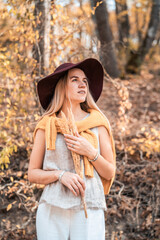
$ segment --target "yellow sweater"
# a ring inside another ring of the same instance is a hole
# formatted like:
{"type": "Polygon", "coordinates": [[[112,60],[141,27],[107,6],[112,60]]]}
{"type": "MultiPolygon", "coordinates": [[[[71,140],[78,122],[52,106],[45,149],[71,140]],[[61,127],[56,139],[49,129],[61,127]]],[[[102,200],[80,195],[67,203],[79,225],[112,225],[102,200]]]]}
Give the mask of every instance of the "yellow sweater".
{"type": "MultiPolygon", "coordinates": [[[[77,121],[76,123],[79,134],[84,137],[96,148],[98,148],[98,143],[96,135],[89,129],[100,126],[104,126],[107,130],[109,134],[111,142],[114,159],[115,167],[116,165],[116,159],[115,146],[110,126],[108,120],[98,111],[93,109],[89,109],[90,115],[86,118],[80,121],[77,121]]],[[[55,144],[57,133],[60,132],[58,127],[57,126],[56,122],[58,121],[58,125],[60,124],[64,124],[63,120],[61,118],[57,118],[55,114],[51,115],[47,115],[42,118],[38,123],[35,129],[33,136],[35,137],[36,132],[38,129],[42,129],[45,131],[45,135],[47,150],[55,150],[55,144]]],[[[88,161],[87,157],[84,156],[85,175],[89,177],[93,177],[93,167],[92,163],[88,161]]],[[[114,178],[107,180],[102,177],[101,178],[103,185],[105,194],[108,194],[111,186],[113,182],[114,178]]]]}

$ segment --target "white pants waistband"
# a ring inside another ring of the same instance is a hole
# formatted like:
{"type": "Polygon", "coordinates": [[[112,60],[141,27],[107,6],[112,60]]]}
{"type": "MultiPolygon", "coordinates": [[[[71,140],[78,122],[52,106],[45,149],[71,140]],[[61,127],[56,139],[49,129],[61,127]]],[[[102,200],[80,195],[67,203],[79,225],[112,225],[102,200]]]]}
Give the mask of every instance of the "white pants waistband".
{"type": "Polygon", "coordinates": [[[66,209],[58,208],[46,203],[41,203],[38,208],[37,213],[36,219],[37,239],[40,240],[105,240],[105,227],[104,210],[100,209],[87,209],[88,217],[89,218],[85,218],[84,210],[80,210],[66,209]]]}

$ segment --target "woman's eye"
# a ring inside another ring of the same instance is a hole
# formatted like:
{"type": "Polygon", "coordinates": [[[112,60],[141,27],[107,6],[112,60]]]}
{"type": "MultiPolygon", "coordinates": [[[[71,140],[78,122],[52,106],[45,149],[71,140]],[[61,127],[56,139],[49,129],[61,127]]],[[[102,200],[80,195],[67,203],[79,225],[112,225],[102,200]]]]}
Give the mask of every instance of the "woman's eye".
{"type": "Polygon", "coordinates": [[[77,79],[73,79],[72,82],[75,81],[77,81],[77,79]]]}
{"type": "Polygon", "coordinates": [[[82,81],[87,85],[87,80],[82,81]]]}

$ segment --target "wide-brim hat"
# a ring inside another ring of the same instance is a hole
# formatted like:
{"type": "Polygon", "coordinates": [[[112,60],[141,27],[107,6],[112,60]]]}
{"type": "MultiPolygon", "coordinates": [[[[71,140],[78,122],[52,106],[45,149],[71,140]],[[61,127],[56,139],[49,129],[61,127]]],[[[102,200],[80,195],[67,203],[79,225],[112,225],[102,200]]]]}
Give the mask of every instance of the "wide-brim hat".
{"type": "Polygon", "coordinates": [[[55,88],[60,78],[64,76],[68,70],[75,68],[78,68],[82,70],[85,74],[88,79],[89,89],[91,94],[95,101],[96,102],[100,96],[103,86],[103,77],[104,73],[103,68],[100,62],[96,59],[92,58],[88,58],[83,61],[80,62],[75,64],[71,63],[66,63],[62,64],[51,74],[43,78],[38,82],[37,89],[40,102],[43,108],[46,110],[54,94],[55,88]]]}

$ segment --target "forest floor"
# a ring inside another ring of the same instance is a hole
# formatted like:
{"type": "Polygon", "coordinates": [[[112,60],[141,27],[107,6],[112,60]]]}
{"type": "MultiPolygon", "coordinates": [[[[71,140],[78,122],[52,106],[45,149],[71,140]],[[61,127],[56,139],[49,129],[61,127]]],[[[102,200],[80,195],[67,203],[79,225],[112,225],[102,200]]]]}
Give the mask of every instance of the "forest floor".
{"type": "MultiPolygon", "coordinates": [[[[158,240],[160,235],[160,160],[160,148],[159,143],[160,138],[159,133],[160,111],[160,74],[159,65],[143,65],[140,75],[127,75],[124,80],[117,80],[118,84],[122,84],[128,89],[129,95],[129,100],[132,105],[131,110],[126,110],[125,115],[128,121],[124,131],[120,131],[120,126],[117,125],[118,115],[120,104],[120,98],[115,84],[109,80],[105,81],[102,95],[97,104],[107,116],[111,124],[116,145],[117,161],[117,168],[116,177],[111,189],[110,193],[106,198],[108,209],[106,213],[106,240],[150,240],[148,239],[158,240]]],[[[13,154],[10,160],[9,168],[0,172],[0,217],[1,221],[0,226],[0,239],[5,240],[9,240],[13,239],[18,240],[22,239],[31,240],[36,240],[35,225],[35,219],[37,204],[43,187],[35,184],[29,184],[27,178],[27,173],[29,157],[25,148],[19,148],[17,152],[13,154]]]]}

